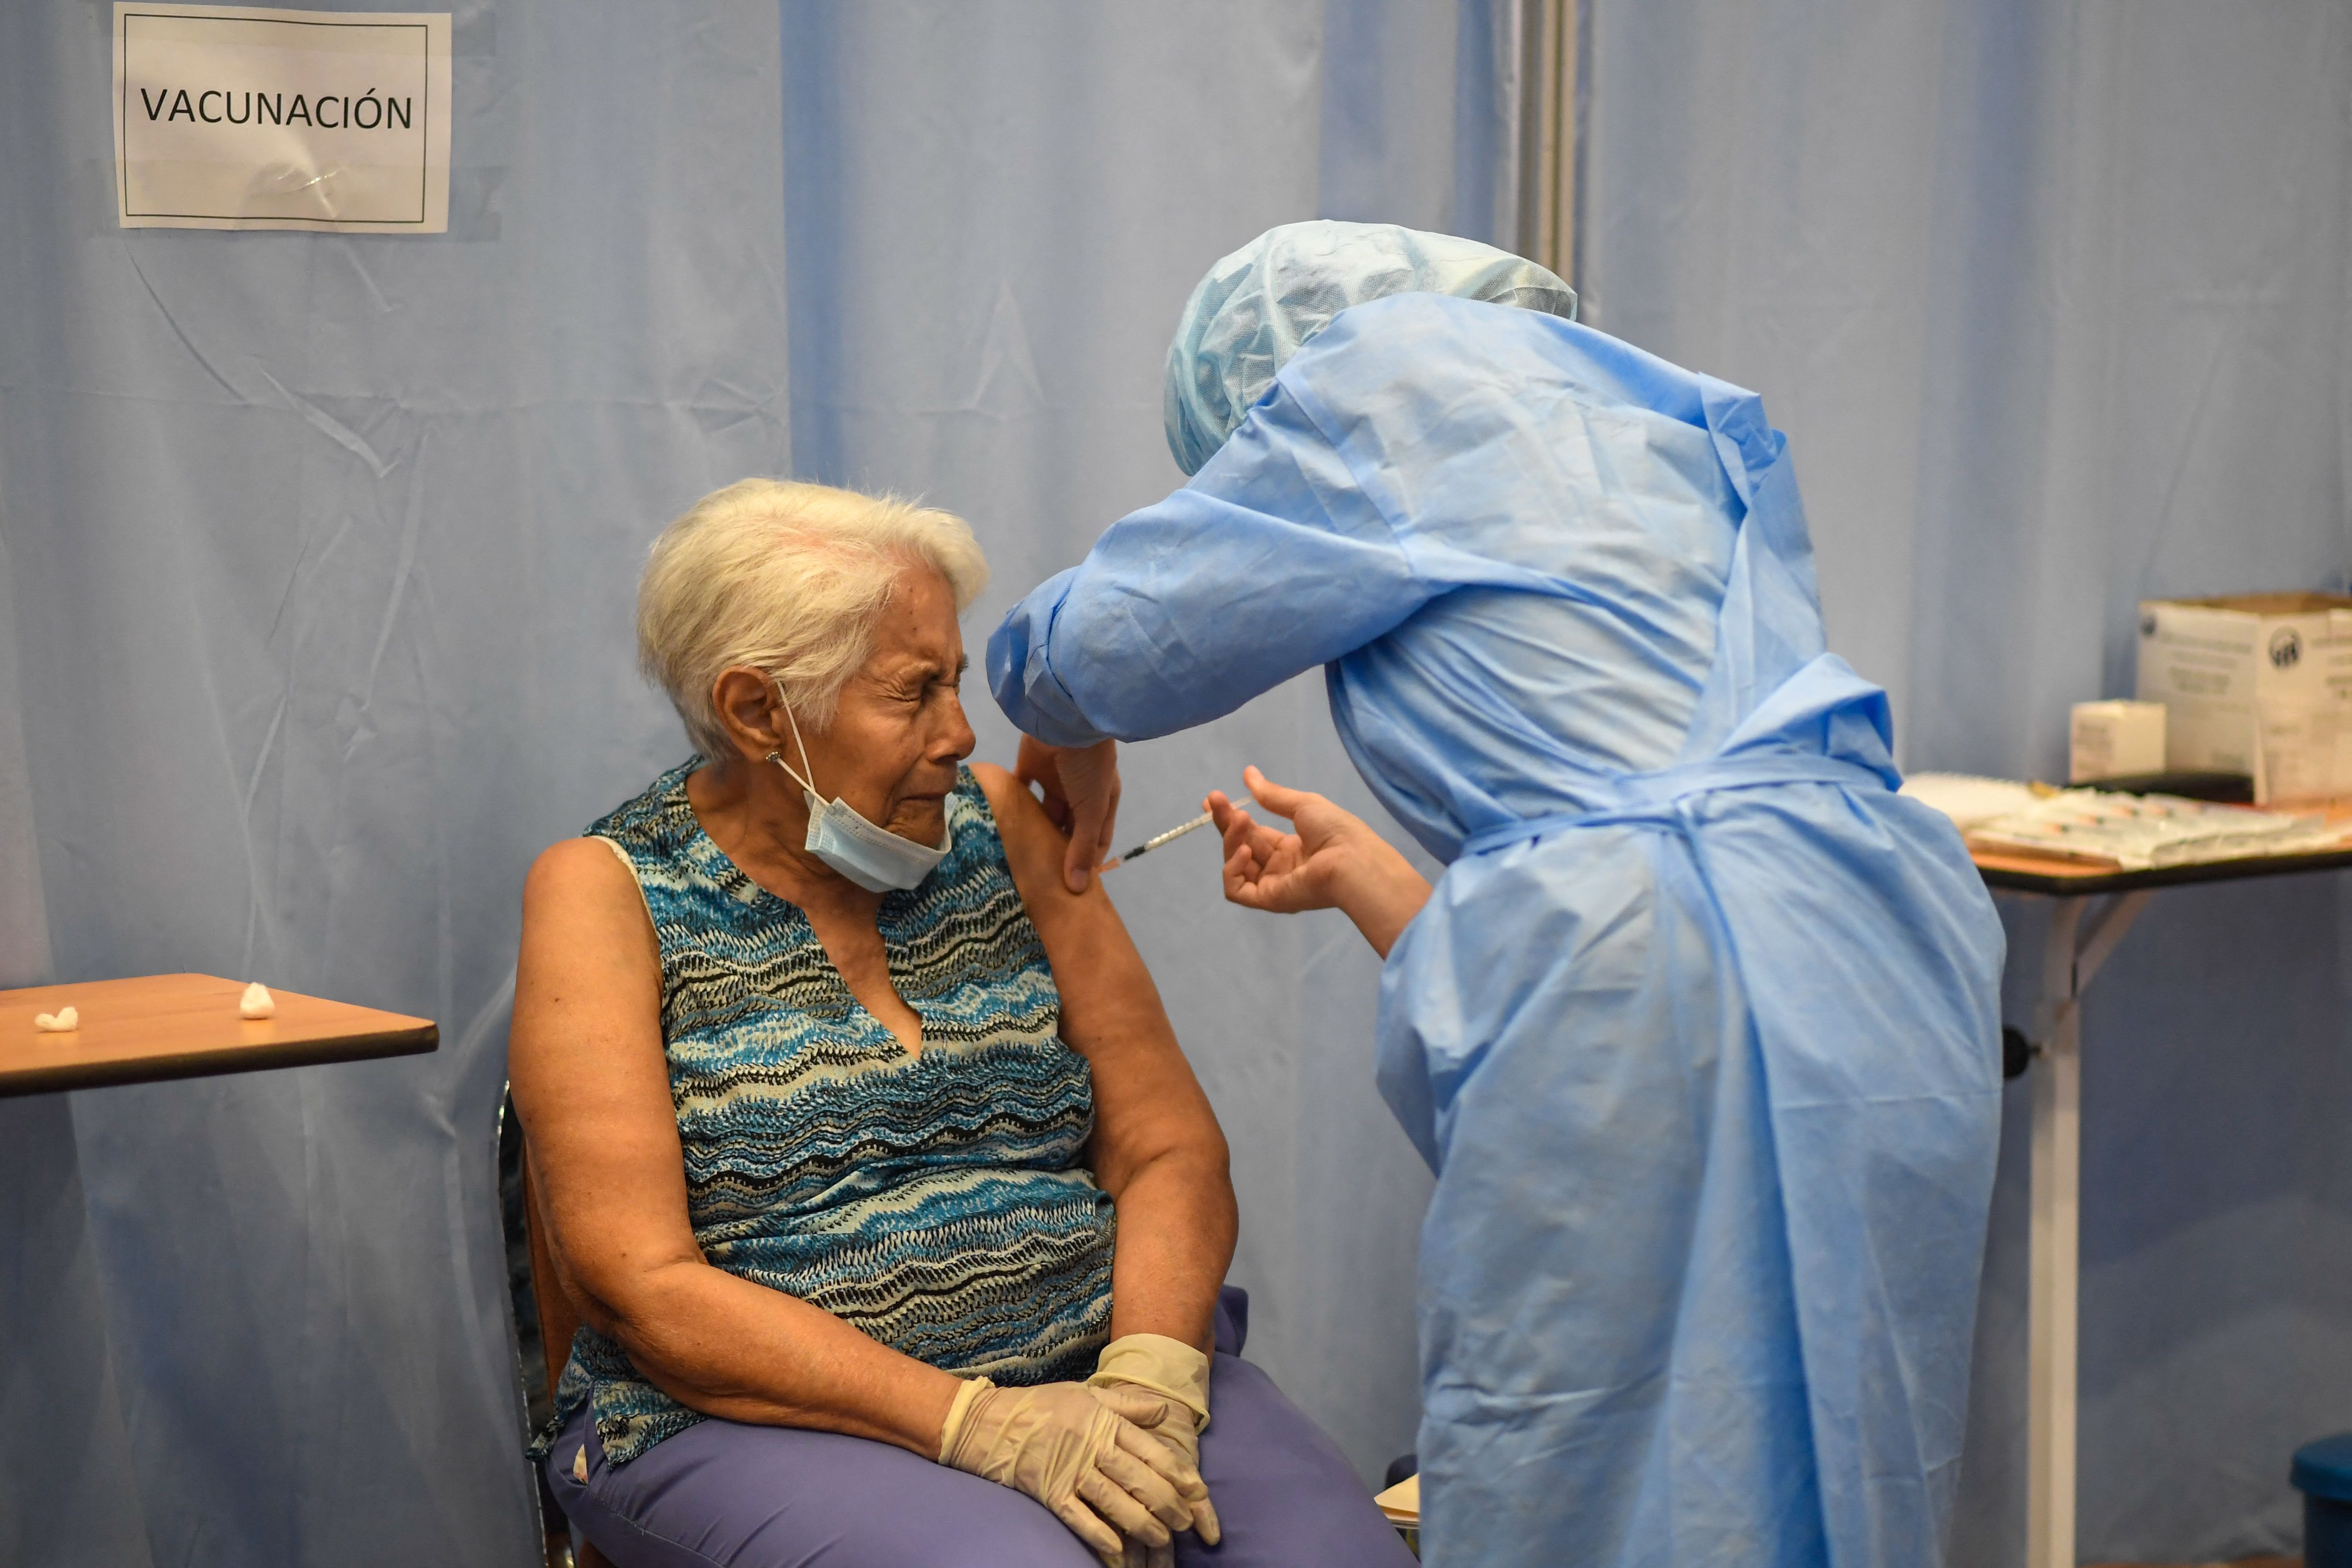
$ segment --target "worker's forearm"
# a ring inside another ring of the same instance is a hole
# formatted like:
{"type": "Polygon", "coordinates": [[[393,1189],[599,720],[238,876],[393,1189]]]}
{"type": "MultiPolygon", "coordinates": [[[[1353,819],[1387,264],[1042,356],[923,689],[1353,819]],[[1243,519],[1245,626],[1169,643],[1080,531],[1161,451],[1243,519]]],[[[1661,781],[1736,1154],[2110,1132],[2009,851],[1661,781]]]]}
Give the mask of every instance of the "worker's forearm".
{"type": "Polygon", "coordinates": [[[894,1444],[936,1459],[942,1426],[958,1385],[958,1379],[890,1348],[822,1309],[698,1261],[662,1268],[632,1281],[625,1293],[626,1311],[611,1313],[610,1331],[639,1371],[665,1393],[693,1410],[741,1422],[832,1431],[894,1444]]]}
{"type": "Polygon", "coordinates": [[[1388,842],[1371,835],[1360,853],[1351,856],[1344,873],[1334,884],[1335,901],[1384,961],[1405,928],[1426,903],[1433,890],[1430,882],[1388,842]]]}
{"type": "Polygon", "coordinates": [[[1118,1237],[1114,1259],[1112,1333],[1115,1338],[1135,1333],[1160,1334],[1210,1351],[1214,1304],[1233,1256],[1238,1213],[1223,1153],[1187,1150],[1166,1154],[1139,1168],[1117,1194],[1118,1237]]]}
{"type": "Polygon", "coordinates": [[[1052,747],[1080,749],[1107,739],[1055,677],[1047,652],[1055,614],[1066,596],[1077,569],[1068,568],[1040,584],[1010,610],[988,640],[984,659],[990,688],[1000,708],[1023,733],[1052,747]]]}

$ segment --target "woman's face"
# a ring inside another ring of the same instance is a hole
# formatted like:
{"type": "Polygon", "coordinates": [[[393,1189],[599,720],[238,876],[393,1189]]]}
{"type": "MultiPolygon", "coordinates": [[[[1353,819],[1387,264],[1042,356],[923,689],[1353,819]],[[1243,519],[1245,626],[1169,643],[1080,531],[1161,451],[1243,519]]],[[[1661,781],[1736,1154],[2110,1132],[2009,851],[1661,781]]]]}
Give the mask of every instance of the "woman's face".
{"type": "Polygon", "coordinates": [[[917,843],[936,847],[945,832],[945,798],[955,784],[959,765],[974,749],[975,738],[960,704],[959,689],[965,662],[952,592],[940,575],[927,565],[910,564],[901,571],[877,626],[874,653],[842,690],[835,719],[822,735],[803,726],[811,778],[822,797],[839,797],[869,820],[917,843]]]}

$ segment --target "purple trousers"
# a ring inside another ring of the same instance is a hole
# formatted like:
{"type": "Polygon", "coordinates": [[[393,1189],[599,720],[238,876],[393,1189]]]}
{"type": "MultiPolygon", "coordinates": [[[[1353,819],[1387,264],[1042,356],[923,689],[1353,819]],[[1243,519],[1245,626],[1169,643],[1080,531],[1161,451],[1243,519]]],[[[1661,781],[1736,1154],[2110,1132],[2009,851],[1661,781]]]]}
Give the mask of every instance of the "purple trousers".
{"type": "MultiPolygon", "coordinates": [[[[563,1431],[542,1468],[565,1515],[619,1568],[1100,1568],[1097,1559],[1056,1518],[1025,1495],[883,1443],[830,1433],[709,1419],[668,1438],[625,1467],[607,1466],[584,1410],[563,1431]],[[584,1446],[589,1479],[575,1480],[572,1466],[584,1446]]],[[[1412,1568],[1413,1560],[1330,1438],[1286,1399],[1262,1370],[1237,1358],[1246,1300],[1220,1302],[1211,1393],[1213,1418],[1202,1439],[1201,1468],[1218,1510],[1224,1540],[1212,1550],[1189,1532],[1177,1538],[1179,1568],[1412,1568]]]]}

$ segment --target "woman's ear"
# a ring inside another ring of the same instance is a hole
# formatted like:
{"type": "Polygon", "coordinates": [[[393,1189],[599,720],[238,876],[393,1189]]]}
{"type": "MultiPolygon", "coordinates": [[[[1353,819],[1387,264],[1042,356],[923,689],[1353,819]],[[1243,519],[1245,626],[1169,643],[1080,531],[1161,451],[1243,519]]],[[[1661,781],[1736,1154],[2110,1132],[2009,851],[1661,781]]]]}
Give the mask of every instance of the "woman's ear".
{"type": "Polygon", "coordinates": [[[748,667],[730,667],[717,676],[712,691],[713,707],[718,718],[744,759],[760,762],[772,752],[793,752],[786,719],[776,684],[764,674],[748,667]]]}

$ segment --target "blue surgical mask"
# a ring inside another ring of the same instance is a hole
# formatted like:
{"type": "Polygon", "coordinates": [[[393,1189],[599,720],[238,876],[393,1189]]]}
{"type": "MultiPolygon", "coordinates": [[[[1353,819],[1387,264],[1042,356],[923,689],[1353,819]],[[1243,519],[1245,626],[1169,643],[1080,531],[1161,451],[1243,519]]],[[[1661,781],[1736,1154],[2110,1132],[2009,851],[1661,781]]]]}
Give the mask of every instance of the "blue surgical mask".
{"type": "MultiPolygon", "coordinates": [[[[934,849],[917,843],[874,824],[837,797],[829,802],[820,799],[809,776],[794,769],[773,751],[765,756],[803,786],[810,819],[803,847],[812,855],[857,886],[877,892],[910,889],[919,885],[945,857],[952,846],[952,826],[944,826],[941,843],[934,849]]],[[[788,702],[782,704],[805,769],[810,762],[788,702]]]]}

